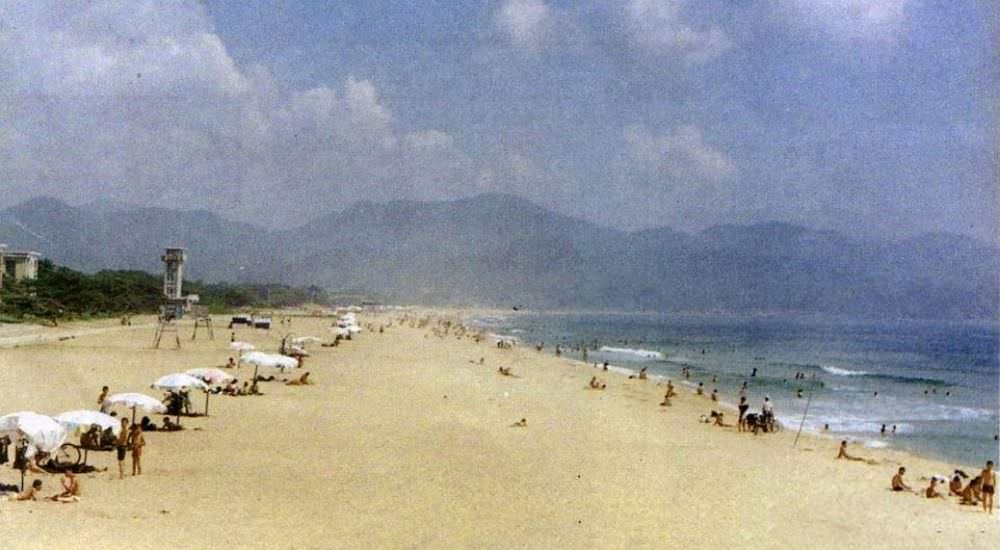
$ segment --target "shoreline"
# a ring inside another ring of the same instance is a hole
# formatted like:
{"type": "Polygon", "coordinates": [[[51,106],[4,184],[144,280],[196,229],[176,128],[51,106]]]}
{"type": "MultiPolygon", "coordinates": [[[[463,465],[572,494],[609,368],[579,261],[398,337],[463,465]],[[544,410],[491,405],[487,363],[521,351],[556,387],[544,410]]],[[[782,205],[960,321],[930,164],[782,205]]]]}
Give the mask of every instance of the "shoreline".
{"type": "MultiPolygon", "coordinates": [[[[911,486],[922,488],[920,477],[940,473],[946,463],[866,449],[878,466],[835,460],[836,443],[809,435],[792,450],[790,431],[754,436],[698,423],[697,416],[720,404],[680,390],[671,407],[658,407],[663,388],[653,380],[629,380],[625,373],[598,373],[609,385],[604,392],[584,389],[594,369],[519,346],[505,351],[467,338],[443,337],[393,321],[383,334],[369,330],[335,348],[313,347],[304,367],[317,379],[316,385],[298,388],[262,383],[263,397],[212,397],[210,417],[182,418],[188,430],[178,433],[149,433],[144,476],[119,481],[106,473],[83,476],[84,500],[76,505],[0,502],[0,514],[21,527],[13,535],[13,548],[76,543],[111,548],[222,547],[413,548],[417,547],[608,547],[785,548],[809,541],[811,547],[932,547],[988,548],[1000,533],[1000,522],[968,507],[890,493],[887,484],[897,461],[907,464],[911,486]],[[227,522],[204,521],[225,506],[227,522]],[[499,376],[498,366],[510,367],[515,377],[499,376]],[[527,427],[511,426],[526,417],[527,427]]],[[[190,326],[182,326],[182,349],[149,349],[152,329],[128,331],[129,327],[0,350],[0,386],[6,413],[30,408],[46,414],[89,406],[103,382],[116,391],[147,391],[150,380],[175,370],[223,363],[228,355],[229,330],[218,330],[215,340],[188,341],[190,326]]],[[[279,343],[283,329],[266,332],[238,327],[236,336],[269,351],[279,343]]],[[[330,318],[294,317],[288,332],[325,337],[330,318]]],[[[364,313],[358,322],[382,327],[405,312],[364,313]]],[[[115,468],[112,456],[93,452],[92,464],[115,468]]],[[[46,492],[59,482],[57,476],[43,476],[46,492]]],[[[0,481],[12,482],[11,469],[1,468],[0,481]]],[[[450,318],[454,311],[433,310],[432,314],[450,318]]],[[[419,318],[429,311],[407,312],[419,318]]]]}

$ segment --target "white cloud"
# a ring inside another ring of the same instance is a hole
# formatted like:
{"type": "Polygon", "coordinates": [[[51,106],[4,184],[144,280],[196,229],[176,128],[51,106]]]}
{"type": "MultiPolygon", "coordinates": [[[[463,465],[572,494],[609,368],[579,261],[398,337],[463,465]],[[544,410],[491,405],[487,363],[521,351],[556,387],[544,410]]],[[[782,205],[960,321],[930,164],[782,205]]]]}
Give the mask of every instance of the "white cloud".
{"type": "Polygon", "coordinates": [[[553,10],[542,0],[506,0],[495,13],[495,22],[499,30],[510,40],[513,45],[531,50],[539,50],[550,37],[553,25],[553,10]]]}
{"type": "Polygon", "coordinates": [[[624,134],[625,149],[627,158],[634,162],[639,168],[669,179],[672,183],[693,184],[722,181],[733,177],[737,171],[735,164],[728,155],[706,143],[701,129],[692,125],[678,126],[661,135],[655,135],[649,129],[642,126],[634,125],[625,129],[624,134]]]}
{"type": "Polygon", "coordinates": [[[141,204],[208,208],[235,217],[288,225],[362,198],[446,198],[463,193],[460,183],[475,173],[470,161],[446,131],[439,129],[402,131],[373,81],[349,78],[339,84],[298,91],[280,90],[265,67],[241,68],[234,62],[199,2],[148,2],[89,2],[83,5],[26,1],[9,4],[4,23],[11,31],[2,37],[6,55],[0,58],[0,92],[13,101],[0,101],[0,195],[7,204],[42,193],[81,203],[101,196],[141,204]]]}
{"type": "Polygon", "coordinates": [[[654,55],[676,57],[690,63],[703,63],[718,56],[730,47],[730,39],[720,28],[713,26],[700,30],[694,28],[685,20],[683,12],[687,6],[684,0],[629,0],[624,8],[627,27],[635,44],[645,51],[654,55]]]}
{"type": "Polygon", "coordinates": [[[783,0],[784,11],[789,20],[796,24],[841,40],[852,41],[856,40],[879,41],[893,39],[905,23],[909,7],[913,4],[913,0],[783,0]]]}

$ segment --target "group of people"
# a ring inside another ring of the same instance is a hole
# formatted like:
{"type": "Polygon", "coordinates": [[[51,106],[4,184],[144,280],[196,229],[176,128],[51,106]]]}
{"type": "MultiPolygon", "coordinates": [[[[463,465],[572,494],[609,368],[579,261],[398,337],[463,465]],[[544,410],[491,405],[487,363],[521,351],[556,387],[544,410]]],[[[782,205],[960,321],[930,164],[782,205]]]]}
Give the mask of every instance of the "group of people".
{"type": "MultiPolygon", "coordinates": [[[[978,476],[972,479],[963,487],[963,479],[968,477],[965,473],[957,469],[948,485],[948,495],[944,494],[938,490],[938,484],[947,481],[939,476],[931,476],[928,486],[923,490],[918,492],[909,486],[904,479],[906,468],[901,466],[891,480],[891,490],[897,492],[909,492],[919,494],[929,499],[945,499],[947,495],[960,498],[959,503],[963,505],[972,505],[981,504],[983,511],[992,515],[996,485],[996,475],[993,461],[987,461],[985,466],[978,476]]],[[[844,454],[845,441],[841,448],[841,454],[844,454]]]]}

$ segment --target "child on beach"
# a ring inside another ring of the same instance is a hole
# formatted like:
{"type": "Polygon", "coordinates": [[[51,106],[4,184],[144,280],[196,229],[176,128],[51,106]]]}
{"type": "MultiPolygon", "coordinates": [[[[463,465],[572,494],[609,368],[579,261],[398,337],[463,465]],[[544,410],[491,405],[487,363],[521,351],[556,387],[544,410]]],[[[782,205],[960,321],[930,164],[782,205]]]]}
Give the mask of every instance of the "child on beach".
{"type": "Polygon", "coordinates": [[[97,400],[97,404],[99,411],[106,414],[107,412],[107,405],[105,405],[105,400],[107,399],[109,392],[109,386],[103,386],[100,394],[97,400]]]}
{"type": "Polygon", "coordinates": [[[35,501],[39,495],[42,487],[42,480],[38,479],[35,479],[30,486],[20,493],[15,494],[13,493],[10,494],[10,500],[15,501],[35,501]]]}
{"type": "Polygon", "coordinates": [[[992,514],[993,508],[993,503],[996,484],[996,476],[994,470],[994,462],[988,461],[981,473],[980,491],[982,500],[983,510],[989,514],[992,514]]]}
{"type": "Polygon", "coordinates": [[[115,443],[115,447],[117,456],[119,475],[119,479],[124,479],[124,462],[129,441],[129,435],[128,418],[122,418],[120,430],[115,443]]]}
{"type": "Polygon", "coordinates": [[[908,491],[913,492],[912,488],[910,487],[904,482],[903,477],[906,471],[905,467],[899,467],[897,474],[894,475],[891,481],[891,489],[897,492],[908,491]]]}
{"type": "Polygon", "coordinates": [[[47,499],[55,502],[70,503],[79,502],[81,493],[80,488],[80,484],[74,472],[67,470],[64,474],[62,484],[64,491],[56,495],[50,497],[47,499]]]}
{"type": "Polygon", "coordinates": [[[929,499],[938,498],[944,498],[944,495],[937,492],[936,487],[938,480],[937,476],[932,476],[930,480],[929,486],[924,490],[924,496],[929,499]]]}
{"type": "Polygon", "coordinates": [[[132,476],[141,475],[142,471],[141,460],[143,450],[145,442],[141,425],[136,424],[132,426],[131,432],[128,437],[132,451],[132,476]]]}

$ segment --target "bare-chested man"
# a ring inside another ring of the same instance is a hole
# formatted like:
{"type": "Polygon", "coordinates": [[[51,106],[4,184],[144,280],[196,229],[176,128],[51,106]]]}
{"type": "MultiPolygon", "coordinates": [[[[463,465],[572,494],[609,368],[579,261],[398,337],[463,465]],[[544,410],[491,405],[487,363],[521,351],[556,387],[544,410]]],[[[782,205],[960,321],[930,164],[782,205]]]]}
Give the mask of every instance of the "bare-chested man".
{"type": "Polygon", "coordinates": [[[980,491],[982,500],[983,510],[992,515],[994,495],[996,486],[996,475],[994,471],[994,462],[988,461],[981,473],[980,491]]]}
{"type": "Polygon", "coordinates": [[[845,459],[853,461],[864,461],[865,459],[858,457],[850,455],[847,451],[847,447],[848,443],[847,440],[843,440],[840,445],[838,454],[836,459],[845,459]]]}
{"type": "Polygon", "coordinates": [[[914,490],[904,482],[903,477],[906,471],[905,467],[900,467],[896,475],[894,475],[891,481],[891,486],[892,490],[897,492],[908,491],[912,492],[914,490]]]}

